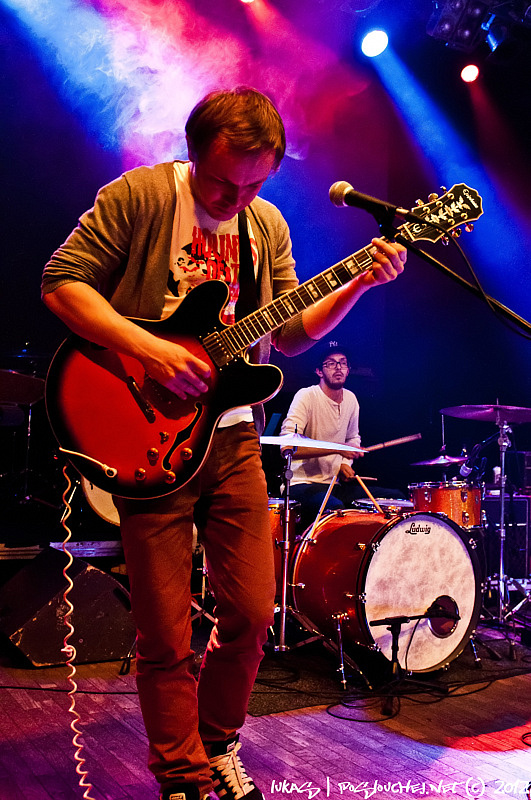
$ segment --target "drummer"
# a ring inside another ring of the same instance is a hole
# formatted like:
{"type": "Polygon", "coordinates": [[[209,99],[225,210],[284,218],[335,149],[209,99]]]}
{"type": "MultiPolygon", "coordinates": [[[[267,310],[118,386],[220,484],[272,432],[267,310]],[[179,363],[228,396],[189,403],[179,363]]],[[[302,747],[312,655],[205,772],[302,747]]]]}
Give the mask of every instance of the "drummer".
{"type": "MultiPolygon", "coordinates": [[[[350,361],[347,349],[336,341],[329,341],[320,351],[316,364],[315,372],[319,379],[319,383],[299,389],[296,393],[281,427],[281,435],[297,433],[311,439],[360,448],[359,421],[359,403],[354,393],[344,386],[350,373],[350,361]]],[[[292,459],[292,469],[293,475],[290,486],[290,498],[300,503],[301,528],[305,528],[313,522],[317,515],[333,479],[338,476],[325,506],[328,511],[352,506],[356,500],[366,496],[356,479],[353,461],[364,454],[354,450],[350,452],[305,446],[295,448],[292,459]]],[[[402,493],[392,490],[379,490],[379,497],[404,497],[402,493]]]]}

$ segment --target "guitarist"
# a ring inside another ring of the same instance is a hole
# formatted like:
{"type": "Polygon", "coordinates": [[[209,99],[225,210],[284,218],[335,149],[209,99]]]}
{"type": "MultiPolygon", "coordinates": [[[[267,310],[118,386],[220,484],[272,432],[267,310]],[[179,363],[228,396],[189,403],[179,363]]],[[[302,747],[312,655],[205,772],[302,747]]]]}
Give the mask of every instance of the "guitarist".
{"type": "MultiPolygon", "coordinates": [[[[138,635],[137,682],[142,713],[149,741],[149,765],[160,786],[161,800],[199,800],[214,791],[225,799],[261,800],[263,795],[246,774],[238,754],[238,737],[273,615],[275,583],[266,483],[262,472],[258,433],[263,411],[240,408],[221,418],[210,453],[200,472],[178,491],[153,500],[116,499],[138,635]],[[196,685],[191,647],[190,590],[193,521],[205,546],[210,584],[215,597],[217,618],[196,685]]],[[[158,320],[171,314],[187,292],[201,280],[220,279],[230,284],[230,301],[223,312],[228,322],[297,285],[288,227],[277,208],[257,196],[265,180],[278,169],[285,152],[285,135],[281,118],[270,100],[252,88],[240,88],[208,94],[192,111],[185,126],[189,159],[130,170],[99,191],[93,208],[82,215],[78,225],[51,258],[44,271],[42,289],[44,302],[71,330],[92,342],[138,359],[147,374],[182,398],[198,397],[207,390],[211,377],[209,365],[181,345],[163,340],[126,317],[158,320]]],[[[288,356],[300,354],[335,327],[367,289],[394,279],[403,270],[406,254],[403,247],[375,238],[373,268],[283,325],[272,337],[273,346],[288,356]]],[[[270,342],[264,338],[253,349],[252,360],[262,363],[268,360],[270,342]]]]}

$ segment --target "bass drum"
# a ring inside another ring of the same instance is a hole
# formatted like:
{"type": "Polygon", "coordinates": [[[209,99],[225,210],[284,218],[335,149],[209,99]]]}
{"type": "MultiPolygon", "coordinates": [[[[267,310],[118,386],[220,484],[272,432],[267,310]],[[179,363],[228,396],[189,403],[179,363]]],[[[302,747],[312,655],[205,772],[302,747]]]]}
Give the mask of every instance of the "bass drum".
{"type": "Polygon", "coordinates": [[[458,525],[435,514],[411,514],[389,518],[382,514],[347,509],[323,517],[311,536],[311,528],[304,536],[295,554],[292,566],[293,605],[296,610],[329,638],[335,638],[337,625],[335,615],[343,615],[342,633],[345,650],[349,645],[360,645],[381,651],[387,659],[392,660],[392,637],[387,625],[371,626],[371,622],[391,617],[423,615],[435,601],[450,614],[450,618],[440,616],[411,621],[402,625],[399,637],[398,660],[403,669],[413,672],[429,672],[445,666],[460,654],[470,639],[479,619],[481,604],[480,568],[474,541],[458,525]]]}
{"type": "Polygon", "coordinates": [[[83,492],[88,503],[92,510],[105,521],[114,525],[119,526],[120,523],[118,511],[113,501],[113,496],[97,487],[85,478],[81,476],[81,484],[83,492]]]}

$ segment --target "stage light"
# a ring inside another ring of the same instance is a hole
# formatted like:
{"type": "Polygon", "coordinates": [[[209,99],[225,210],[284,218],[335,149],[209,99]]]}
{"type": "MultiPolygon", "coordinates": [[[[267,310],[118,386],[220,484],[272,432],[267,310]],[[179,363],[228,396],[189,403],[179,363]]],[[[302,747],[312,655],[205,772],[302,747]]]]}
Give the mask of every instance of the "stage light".
{"type": "Polygon", "coordinates": [[[492,15],[488,21],[483,26],[486,33],[486,41],[492,54],[508,37],[508,29],[501,21],[492,15]]]}
{"type": "Polygon", "coordinates": [[[485,31],[482,26],[489,13],[489,7],[487,3],[474,0],[447,0],[443,3],[435,3],[436,8],[428,22],[427,29],[428,35],[445,41],[447,45],[453,48],[469,52],[475,49],[480,42],[485,39],[485,31]]]}
{"type": "Polygon", "coordinates": [[[364,55],[368,57],[375,57],[384,52],[388,44],[388,36],[383,30],[372,30],[364,36],[361,45],[361,49],[364,55]]]}
{"type": "Polygon", "coordinates": [[[464,82],[468,83],[472,83],[478,78],[479,74],[479,68],[473,64],[469,64],[462,69],[461,73],[461,77],[464,82]]]}
{"type": "Polygon", "coordinates": [[[518,35],[520,27],[530,28],[531,18],[531,5],[520,0],[434,0],[435,9],[430,18],[426,28],[428,35],[443,40],[446,46],[466,52],[471,52],[487,43],[491,55],[499,48],[505,56],[518,46],[518,35]]]}

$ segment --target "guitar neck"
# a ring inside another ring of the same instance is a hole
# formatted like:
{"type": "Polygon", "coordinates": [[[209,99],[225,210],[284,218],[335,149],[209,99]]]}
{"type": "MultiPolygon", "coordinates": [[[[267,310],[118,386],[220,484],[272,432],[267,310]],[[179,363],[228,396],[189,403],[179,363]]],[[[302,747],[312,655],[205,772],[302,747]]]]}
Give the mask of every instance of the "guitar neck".
{"type": "Polygon", "coordinates": [[[268,304],[221,331],[210,334],[203,340],[203,344],[217,365],[222,366],[239,355],[252,345],[278,328],[304,310],[349,282],[357,275],[369,269],[373,261],[369,246],[360,250],[322,272],[318,275],[275,299],[268,304]]]}

